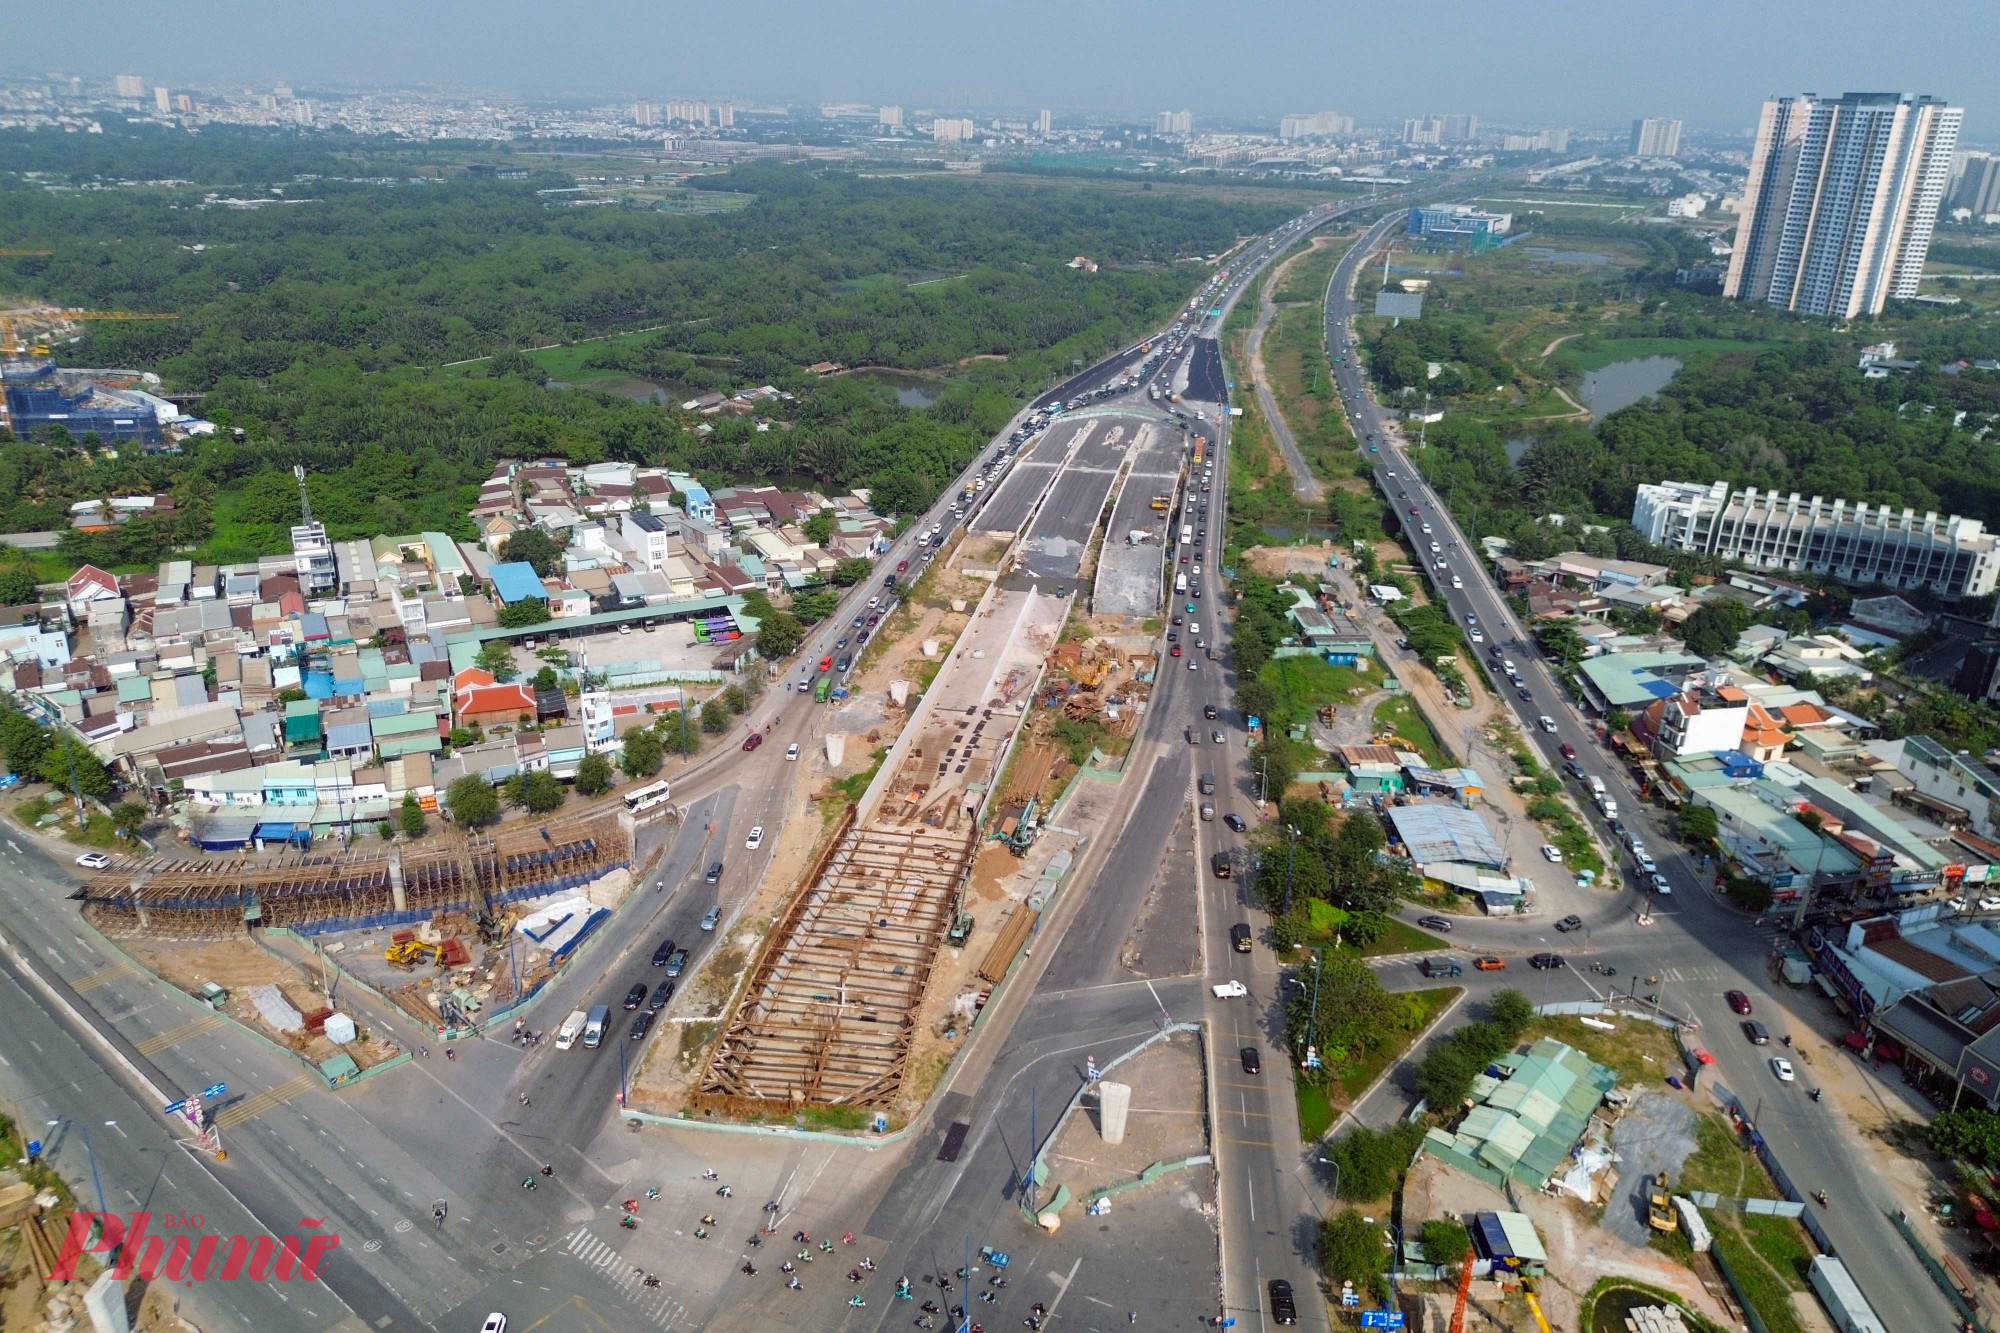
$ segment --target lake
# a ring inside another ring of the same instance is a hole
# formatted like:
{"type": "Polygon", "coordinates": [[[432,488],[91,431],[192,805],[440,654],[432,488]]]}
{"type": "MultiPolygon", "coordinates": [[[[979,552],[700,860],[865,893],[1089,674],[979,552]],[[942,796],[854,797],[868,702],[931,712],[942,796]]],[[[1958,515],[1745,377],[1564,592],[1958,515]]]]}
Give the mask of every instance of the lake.
{"type": "Polygon", "coordinates": [[[1669,384],[1682,367],[1682,359],[1669,356],[1652,356],[1623,360],[1583,374],[1578,397],[1595,415],[1601,418],[1650,397],[1669,384]]]}
{"type": "Polygon", "coordinates": [[[852,377],[882,384],[892,389],[900,405],[922,409],[934,405],[943,395],[948,386],[944,380],[894,370],[882,369],[869,369],[852,372],[852,377]]]}

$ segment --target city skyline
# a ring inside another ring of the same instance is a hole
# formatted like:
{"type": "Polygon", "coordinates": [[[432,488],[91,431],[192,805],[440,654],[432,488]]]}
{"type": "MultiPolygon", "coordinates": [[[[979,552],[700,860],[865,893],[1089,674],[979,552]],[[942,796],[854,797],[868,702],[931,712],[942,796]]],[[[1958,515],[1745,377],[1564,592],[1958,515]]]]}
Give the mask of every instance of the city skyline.
{"type": "Polygon", "coordinates": [[[1207,118],[1279,117],[1313,105],[1336,105],[1387,124],[1449,105],[1493,123],[1619,127],[1646,115],[1681,118],[1690,131],[1746,132],[1764,98],[1788,89],[1900,87],[1968,102],[1968,140],[1992,138],[1968,92],[1985,85],[1979,54],[2000,45],[2000,10],[1948,4],[1934,26],[1882,26],[1849,0],[1819,5],[1814,25],[1762,36],[1710,8],[1668,0],[1640,49],[1605,27],[1594,8],[1563,0],[1502,14],[1448,0],[1414,67],[1387,60],[1407,43],[1388,16],[1361,11],[1334,19],[1294,2],[1259,10],[1233,43],[1217,44],[1207,33],[1211,17],[1174,3],[1119,36],[1137,58],[1107,69],[1090,41],[1049,46],[1045,33],[1069,27],[1077,16],[1013,8],[1010,21],[941,26],[911,4],[793,11],[783,4],[750,5],[681,29],[625,0],[598,5],[594,21],[547,33],[516,0],[478,8],[448,2],[421,19],[375,0],[355,0],[325,32],[303,33],[288,19],[233,0],[196,0],[168,15],[120,3],[118,24],[46,25],[21,12],[0,16],[13,73],[78,75],[105,82],[136,70],[148,85],[290,82],[301,87],[486,88],[516,96],[627,99],[683,88],[745,100],[844,100],[967,108],[1055,106],[1073,111],[1149,116],[1167,101],[1207,118]],[[1093,89],[1087,105],[1065,104],[1079,86],[1093,89]],[[1933,40],[1943,24],[1958,34],[1950,43],[1933,40]]]}

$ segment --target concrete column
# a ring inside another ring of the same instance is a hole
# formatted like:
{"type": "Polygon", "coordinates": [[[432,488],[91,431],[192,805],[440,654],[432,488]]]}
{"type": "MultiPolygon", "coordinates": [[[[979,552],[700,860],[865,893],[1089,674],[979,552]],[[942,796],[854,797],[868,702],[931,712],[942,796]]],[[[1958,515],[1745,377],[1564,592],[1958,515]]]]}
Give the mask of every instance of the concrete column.
{"type": "Polygon", "coordinates": [[[129,1333],[130,1326],[126,1318],[125,1285],[106,1271],[84,1294],[85,1310],[94,1333],[129,1333]]]}
{"type": "Polygon", "coordinates": [[[1124,1137],[1131,1096],[1129,1085],[1101,1080],[1097,1085],[1101,1136],[1104,1143],[1111,1145],[1121,1144],[1124,1137]]]}
{"type": "Polygon", "coordinates": [[[387,871],[394,909],[399,912],[407,909],[406,889],[401,865],[400,850],[392,849],[389,854],[387,871]]]}

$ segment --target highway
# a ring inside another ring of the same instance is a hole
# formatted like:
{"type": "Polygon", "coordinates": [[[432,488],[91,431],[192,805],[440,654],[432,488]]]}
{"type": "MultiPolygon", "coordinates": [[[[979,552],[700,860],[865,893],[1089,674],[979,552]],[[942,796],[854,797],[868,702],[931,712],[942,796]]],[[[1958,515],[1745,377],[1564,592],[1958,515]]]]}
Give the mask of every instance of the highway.
{"type": "MultiPolygon", "coordinates": [[[[1357,363],[1351,321],[1367,309],[1350,292],[1370,246],[1401,222],[1398,213],[1382,219],[1338,264],[1327,289],[1326,336],[1337,385],[1360,438],[1380,449],[1374,482],[1405,523],[1427,522],[1439,530],[1449,569],[1434,575],[1435,593],[1462,627],[1476,624],[1518,664],[1531,698],[1523,702],[1507,687],[1497,691],[1551,771],[1562,772],[1561,743],[1573,746],[1587,773],[1602,778],[1651,849],[1671,851],[1660,862],[1675,891],[1669,896],[1566,887],[1566,895],[1543,892],[1540,913],[1521,919],[1462,922],[1452,941],[1461,948],[1519,954],[1551,948],[1577,957],[1579,937],[1590,959],[1619,967],[1621,982],[1644,974],[1661,977],[1662,1003],[1700,1021],[1703,1044],[1717,1057],[1713,1072],[1748,1105],[1764,1107],[1758,1126],[1799,1190],[1826,1189],[1832,1205],[1818,1214],[1836,1250],[1879,1312],[1896,1312],[1895,1328],[1944,1332],[1957,1328],[1957,1318],[1886,1218],[1898,1204],[1832,1104],[1809,1098],[1810,1067],[1795,1084],[1778,1082],[1767,1064],[1772,1049],[1750,1046],[1721,997],[1724,989],[1742,989],[1774,1034],[1811,1031],[1816,1021],[1817,998],[1766,986],[1766,963],[1779,933],[1716,901],[1676,842],[1665,817],[1646,803],[1603,749],[1476,558],[1473,546],[1419,475],[1391,414],[1376,401],[1357,363]],[[1579,935],[1557,936],[1548,923],[1569,911],[1583,916],[1587,929],[1579,935]]],[[[1608,984],[1577,967],[1527,976],[1529,996],[1538,1002],[1603,995],[1608,984]]],[[[1586,801],[1579,801],[1607,849],[1612,840],[1586,801]]],[[[1480,644],[1471,653],[1485,662],[1480,644]]]]}

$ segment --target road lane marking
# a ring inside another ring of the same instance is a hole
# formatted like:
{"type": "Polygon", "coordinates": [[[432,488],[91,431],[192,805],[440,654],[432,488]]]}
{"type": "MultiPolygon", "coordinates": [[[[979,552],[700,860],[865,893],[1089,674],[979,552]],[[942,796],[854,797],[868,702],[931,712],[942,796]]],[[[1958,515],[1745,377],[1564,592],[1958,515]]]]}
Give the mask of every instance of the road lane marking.
{"type": "Polygon", "coordinates": [[[79,992],[91,990],[134,973],[130,965],[120,961],[71,982],[72,988],[79,992]]]}
{"type": "Polygon", "coordinates": [[[195,1036],[222,1026],[223,1018],[213,1013],[145,1039],[135,1044],[135,1049],[141,1054],[150,1056],[195,1036]]]}
{"type": "Polygon", "coordinates": [[[324,1086],[323,1081],[309,1075],[301,1074],[284,1083],[252,1095],[244,1101],[224,1109],[215,1115],[214,1124],[219,1129],[234,1128],[315,1088],[324,1086]]]}

